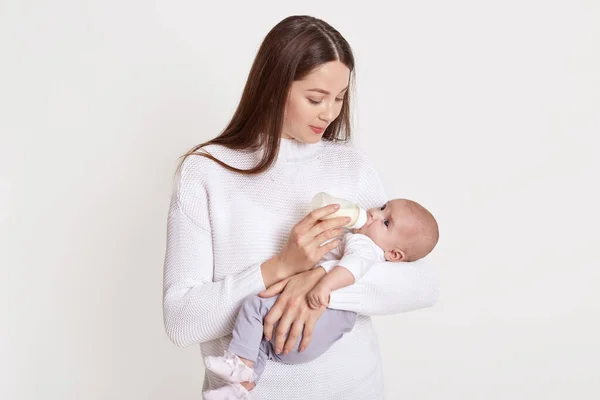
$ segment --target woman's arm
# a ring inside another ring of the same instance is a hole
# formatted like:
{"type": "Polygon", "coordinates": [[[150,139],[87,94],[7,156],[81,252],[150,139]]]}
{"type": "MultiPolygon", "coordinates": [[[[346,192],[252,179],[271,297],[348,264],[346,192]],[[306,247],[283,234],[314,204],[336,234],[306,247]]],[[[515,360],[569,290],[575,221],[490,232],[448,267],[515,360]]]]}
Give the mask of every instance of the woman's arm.
{"type": "MultiPolygon", "coordinates": [[[[417,261],[401,263],[385,262],[373,265],[364,276],[353,285],[334,291],[331,295],[329,308],[352,311],[365,315],[384,315],[410,311],[433,306],[437,302],[439,295],[439,288],[434,269],[428,257],[417,261]]],[[[362,162],[362,168],[360,176],[358,202],[364,207],[370,208],[382,205],[389,200],[377,171],[363,153],[362,162]]]]}
{"type": "Polygon", "coordinates": [[[168,219],[167,246],[164,267],[163,296],[163,313],[166,332],[170,339],[179,346],[187,346],[216,339],[231,333],[238,308],[244,298],[265,289],[262,277],[260,264],[249,265],[243,272],[227,276],[223,281],[213,282],[213,265],[212,242],[210,231],[184,212],[176,196],[173,197],[168,219]]]}
{"type": "Polygon", "coordinates": [[[428,262],[427,257],[418,261],[401,263],[385,262],[374,265],[361,279],[353,285],[331,292],[329,308],[352,311],[365,315],[387,315],[431,307],[437,302],[439,295],[439,286],[433,268],[428,262]]]}
{"type": "Polygon", "coordinates": [[[172,195],[168,217],[166,254],[164,262],[163,301],[163,314],[165,327],[168,337],[178,346],[187,346],[216,339],[231,333],[240,304],[244,298],[265,289],[266,285],[270,285],[290,275],[283,275],[285,269],[278,265],[276,258],[262,264],[258,263],[249,265],[242,272],[227,276],[221,281],[213,282],[213,245],[208,212],[206,186],[199,171],[203,170],[199,164],[207,160],[197,159],[187,159],[182,168],[172,195]]]}

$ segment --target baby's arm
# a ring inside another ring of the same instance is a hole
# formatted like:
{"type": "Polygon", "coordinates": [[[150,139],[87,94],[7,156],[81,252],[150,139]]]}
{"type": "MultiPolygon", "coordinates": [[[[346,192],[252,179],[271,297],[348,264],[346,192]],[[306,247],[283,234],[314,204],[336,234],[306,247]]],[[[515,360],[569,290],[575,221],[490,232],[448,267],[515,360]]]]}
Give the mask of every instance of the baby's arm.
{"type": "Polygon", "coordinates": [[[343,255],[339,261],[333,260],[327,260],[321,263],[327,274],[307,295],[307,299],[310,307],[314,309],[324,306],[328,306],[329,302],[329,297],[332,291],[352,285],[363,276],[373,263],[384,260],[383,255],[383,251],[376,246],[366,235],[349,233],[345,235],[342,246],[343,255]]]}
{"type": "Polygon", "coordinates": [[[355,282],[355,277],[348,269],[337,264],[333,269],[324,276],[321,280],[307,295],[308,304],[311,308],[316,309],[322,305],[326,307],[329,303],[329,297],[332,291],[351,285],[355,282]]]}

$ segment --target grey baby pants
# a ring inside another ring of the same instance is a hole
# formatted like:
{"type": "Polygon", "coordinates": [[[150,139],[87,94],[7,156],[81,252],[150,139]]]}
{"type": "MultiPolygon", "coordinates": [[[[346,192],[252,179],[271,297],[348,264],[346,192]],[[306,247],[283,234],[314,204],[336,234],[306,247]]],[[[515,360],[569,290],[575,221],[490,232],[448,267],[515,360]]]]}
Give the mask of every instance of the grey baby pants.
{"type": "MultiPolygon", "coordinates": [[[[233,338],[229,346],[229,351],[243,358],[254,361],[254,370],[258,377],[257,382],[264,370],[267,358],[273,360],[288,364],[294,364],[305,363],[313,360],[325,352],[333,343],[352,330],[356,320],[356,313],[352,312],[327,308],[316,322],[311,340],[307,348],[302,352],[297,351],[302,337],[298,340],[293,350],[286,355],[281,352],[278,356],[274,350],[275,333],[274,332],[270,342],[263,337],[263,320],[279,296],[264,299],[254,295],[245,298],[240,310],[232,333],[233,338]]],[[[274,330],[278,327],[276,323],[274,330]]]]}

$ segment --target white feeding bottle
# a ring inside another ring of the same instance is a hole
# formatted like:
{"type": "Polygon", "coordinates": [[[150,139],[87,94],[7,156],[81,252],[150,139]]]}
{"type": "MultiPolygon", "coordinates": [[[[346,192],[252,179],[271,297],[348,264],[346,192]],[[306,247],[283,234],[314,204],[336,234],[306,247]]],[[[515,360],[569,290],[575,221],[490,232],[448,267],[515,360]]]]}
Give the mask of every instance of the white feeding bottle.
{"type": "Polygon", "coordinates": [[[345,199],[332,196],[324,192],[320,192],[314,196],[311,202],[312,211],[313,210],[332,204],[339,204],[340,208],[334,213],[321,218],[324,220],[346,216],[351,218],[351,221],[342,227],[349,229],[359,229],[368,221],[367,212],[360,206],[345,199]]]}

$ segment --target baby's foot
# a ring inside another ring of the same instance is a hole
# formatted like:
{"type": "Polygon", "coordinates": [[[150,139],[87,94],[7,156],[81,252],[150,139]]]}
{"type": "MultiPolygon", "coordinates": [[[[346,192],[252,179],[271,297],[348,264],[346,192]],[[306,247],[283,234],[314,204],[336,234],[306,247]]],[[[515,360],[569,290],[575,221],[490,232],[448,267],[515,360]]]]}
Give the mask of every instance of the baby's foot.
{"type": "Polygon", "coordinates": [[[248,390],[238,383],[234,383],[214,390],[210,390],[203,393],[204,400],[232,400],[236,399],[245,400],[250,400],[250,395],[248,390]]]}
{"type": "Polygon", "coordinates": [[[255,374],[253,369],[242,362],[242,360],[236,355],[226,350],[223,356],[220,357],[208,356],[204,358],[206,368],[231,383],[248,382],[253,382],[255,379],[255,374]]]}

